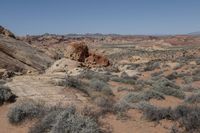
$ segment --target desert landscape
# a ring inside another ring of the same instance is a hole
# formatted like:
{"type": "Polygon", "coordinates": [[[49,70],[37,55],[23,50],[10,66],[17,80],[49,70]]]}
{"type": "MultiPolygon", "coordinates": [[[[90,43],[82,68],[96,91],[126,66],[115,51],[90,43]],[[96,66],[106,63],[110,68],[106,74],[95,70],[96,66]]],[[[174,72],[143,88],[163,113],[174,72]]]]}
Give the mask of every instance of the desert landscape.
{"type": "Polygon", "coordinates": [[[21,36],[15,35],[9,30],[0,26],[0,122],[1,127],[0,133],[196,133],[200,132],[200,45],[200,35],[196,34],[156,36],[105,34],[72,34],[62,35],[50,34],[21,36]]]}

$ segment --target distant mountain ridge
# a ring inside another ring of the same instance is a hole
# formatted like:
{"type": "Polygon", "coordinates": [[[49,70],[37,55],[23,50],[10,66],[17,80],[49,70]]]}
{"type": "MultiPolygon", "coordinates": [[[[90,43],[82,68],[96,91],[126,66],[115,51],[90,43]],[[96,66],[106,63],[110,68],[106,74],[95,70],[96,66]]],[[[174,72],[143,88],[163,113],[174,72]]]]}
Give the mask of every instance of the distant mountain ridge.
{"type": "Polygon", "coordinates": [[[192,32],[188,34],[190,35],[200,35],[200,31],[196,31],[198,32],[192,32]]]}

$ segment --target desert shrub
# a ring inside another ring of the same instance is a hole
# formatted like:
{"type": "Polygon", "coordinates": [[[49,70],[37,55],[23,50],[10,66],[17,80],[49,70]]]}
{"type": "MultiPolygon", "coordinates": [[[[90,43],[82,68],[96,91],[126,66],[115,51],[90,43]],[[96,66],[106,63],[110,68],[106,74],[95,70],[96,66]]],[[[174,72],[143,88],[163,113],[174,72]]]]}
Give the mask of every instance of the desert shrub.
{"type": "Polygon", "coordinates": [[[152,71],[158,68],[160,68],[160,62],[150,61],[152,62],[149,62],[147,63],[145,69],[144,67],[144,71],[152,71]]]}
{"type": "Polygon", "coordinates": [[[147,106],[143,111],[144,117],[149,120],[152,121],[158,121],[164,119],[174,119],[173,112],[171,108],[160,108],[153,106],[149,106],[149,107],[147,106]]]}
{"type": "Polygon", "coordinates": [[[163,76],[165,75],[160,75],[152,77],[151,78],[150,80],[154,81],[153,82],[158,80],[165,77],[163,76]]]}
{"type": "Polygon", "coordinates": [[[81,91],[85,93],[89,96],[93,98],[97,97],[96,96],[96,95],[100,95],[100,94],[97,93],[101,93],[101,95],[108,95],[113,95],[112,91],[108,84],[105,82],[97,79],[93,79],[89,82],[91,83],[85,83],[80,80],[76,77],[67,77],[67,78],[63,80],[58,82],[57,85],[69,87],[71,87],[81,91]]]}
{"type": "Polygon", "coordinates": [[[192,92],[199,89],[194,87],[193,88],[192,84],[185,84],[181,86],[181,89],[184,91],[188,92],[192,92]]]}
{"type": "Polygon", "coordinates": [[[186,99],[185,100],[186,103],[196,104],[200,103],[200,94],[194,94],[196,95],[192,95],[186,99]]]}
{"type": "Polygon", "coordinates": [[[2,85],[6,83],[6,81],[5,80],[1,80],[0,78],[0,85],[2,85]]]}
{"type": "Polygon", "coordinates": [[[145,101],[141,101],[143,102],[139,102],[136,106],[136,109],[138,109],[142,111],[146,110],[146,109],[154,107],[154,106],[145,101]]]}
{"type": "Polygon", "coordinates": [[[27,119],[30,119],[39,117],[43,115],[45,110],[44,105],[41,104],[32,100],[28,100],[23,102],[18,103],[13,107],[9,110],[8,115],[9,122],[13,124],[17,124],[22,122],[27,119]]]}
{"type": "Polygon", "coordinates": [[[189,76],[185,76],[182,78],[186,84],[188,84],[193,82],[193,77],[189,76]]]}
{"type": "Polygon", "coordinates": [[[200,65],[200,59],[197,59],[196,62],[197,65],[200,65]]]}
{"type": "Polygon", "coordinates": [[[153,90],[150,90],[146,91],[141,94],[139,95],[141,95],[141,99],[145,100],[146,101],[150,100],[151,99],[164,100],[165,98],[163,94],[153,90]]]}
{"type": "Polygon", "coordinates": [[[51,133],[62,133],[66,132],[71,133],[99,133],[100,131],[100,129],[95,119],[93,119],[89,117],[83,116],[77,113],[75,109],[68,108],[62,112],[61,113],[57,115],[55,124],[53,126],[51,131],[53,132],[51,133]]]}
{"type": "Polygon", "coordinates": [[[99,117],[100,116],[102,116],[101,110],[96,110],[94,107],[90,106],[86,106],[81,110],[80,114],[81,112],[81,115],[91,117],[97,120],[99,117]]]}
{"type": "Polygon", "coordinates": [[[128,103],[124,100],[120,100],[116,103],[115,103],[113,107],[115,113],[116,111],[117,114],[121,114],[125,112],[129,109],[130,109],[130,107],[128,103]]]}
{"type": "Polygon", "coordinates": [[[180,106],[175,109],[176,119],[180,118],[179,119],[180,126],[185,128],[186,132],[199,132],[200,130],[200,107],[198,106],[194,106],[190,107],[188,106],[182,105],[180,106]]]}
{"type": "Polygon", "coordinates": [[[93,90],[99,92],[101,92],[106,95],[113,95],[112,91],[108,84],[106,82],[98,80],[99,79],[95,79],[91,80],[91,82],[89,83],[89,87],[93,90]]]}
{"type": "Polygon", "coordinates": [[[180,63],[176,65],[176,66],[172,69],[175,70],[179,69],[184,65],[180,63]]]}
{"type": "Polygon", "coordinates": [[[80,80],[76,77],[66,77],[65,79],[57,81],[56,84],[56,85],[60,86],[71,87],[81,91],[89,95],[88,90],[88,85],[80,80]]]}
{"type": "Polygon", "coordinates": [[[173,96],[179,98],[183,99],[185,96],[184,92],[180,89],[180,87],[176,85],[171,81],[167,80],[169,79],[163,78],[161,79],[157,80],[159,81],[154,82],[152,86],[153,86],[153,89],[159,92],[164,94],[173,96]]]}
{"type": "Polygon", "coordinates": [[[66,108],[61,107],[57,106],[58,107],[52,107],[48,109],[45,114],[41,117],[40,118],[36,124],[31,127],[29,133],[42,133],[46,132],[57,133],[66,133],[64,132],[71,133],[98,133],[101,131],[98,124],[96,119],[92,118],[91,116],[83,115],[82,114],[77,112],[75,106],[69,106],[66,108]]]}
{"type": "Polygon", "coordinates": [[[130,70],[134,70],[138,68],[139,66],[140,68],[140,64],[128,64],[128,65],[127,69],[130,70]]]}
{"type": "Polygon", "coordinates": [[[161,100],[165,99],[163,95],[163,94],[160,93],[153,90],[150,90],[142,92],[138,93],[134,93],[134,92],[129,93],[122,98],[129,103],[137,103],[141,101],[149,101],[151,99],[156,99],[161,100]]]}
{"type": "Polygon", "coordinates": [[[136,93],[132,92],[131,93],[127,93],[123,98],[126,102],[131,103],[136,103],[142,100],[140,95],[136,93]]]}
{"type": "Polygon", "coordinates": [[[171,128],[170,133],[181,133],[178,127],[174,124],[171,128]]]}
{"type": "Polygon", "coordinates": [[[177,72],[173,72],[165,77],[168,78],[166,79],[173,80],[179,77],[178,73],[177,72]]]}
{"type": "Polygon", "coordinates": [[[150,75],[153,77],[158,76],[164,73],[162,72],[164,71],[158,71],[160,72],[155,72],[150,75]]]}
{"type": "Polygon", "coordinates": [[[33,126],[32,128],[31,126],[29,133],[42,133],[50,131],[53,125],[54,123],[55,125],[55,119],[57,116],[59,114],[64,111],[64,108],[58,107],[52,107],[44,117],[40,118],[39,121],[40,122],[38,122],[34,125],[33,126]]]}
{"type": "Polygon", "coordinates": [[[0,85],[0,105],[1,105],[5,102],[14,102],[16,98],[16,94],[15,96],[8,87],[0,85]]]}
{"type": "Polygon", "coordinates": [[[200,81],[200,74],[198,75],[194,75],[192,78],[193,81],[200,81]]]}
{"type": "Polygon", "coordinates": [[[102,114],[109,112],[113,112],[114,100],[110,99],[112,98],[104,97],[96,97],[98,98],[94,98],[96,99],[94,100],[96,105],[100,107],[101,107],[102,111],[102,114]]]}
{"type": "Polygon", "coordinates": [[[81,75],[82,78],[85,78],[90,80],[93,79],[97,79],[105,82],[109,81],[110,77],[110,76],[105,74],[96,72],[90,70],[81,75]]]}
{"type": "Polygon", "coordinates": [[[134,85],[136,81],[136,79],[132,78],[127,78],[129,77],[124,78],[116,77],[112,77],[111,80],[117,82],[128,84],[134,85]]]}
{"type": "Polygon", "coordinates": [[[154,82],[154,80],[152,79],[148,79],[150,80],[137,80],[136,84],[142,84],[144,86],[145,85],[152,86],[154,82]]]}
{"type": "Polygon", "coordinates": [[[75,77],[67,77],[65,80],[64,85],[68,87],[73,87],[74,88],[81,89],[83,85],[83,83],[81,82],[82,81],[75,77]]]}
{"type": "Polygon", "coordinates": [[[176,120],[179,124],[179,128],[180,127],[186,130],[184,131],[186,132],[191,132],[191,133],[195,132],[199,132],[200,130],[200,107],[198,106],[194,106],[180,105],[175,108],[176,109],[166,108],[159,108],[152,105],[150,105],[146,104],[145,106],[143,105],[141,106],[140,104],[140,108],[143,112],[144,117],[149,120],[152,121],[158,121],[164,119],[172,120],[176,120]]]}
{"type": "Polygon", "coordinates": [[[129,91],[127,92],[135,91],[131,88],[129,88],[120,86],[120,87],[117,88],[118,93],[119,92],[124,91],[129,91]]]}
{"type": "Polygon", "coordinates": [[[195,81],[200,81],[200,69],[197,69],[193,71],[192,74],[192,80],[195,81]]]}

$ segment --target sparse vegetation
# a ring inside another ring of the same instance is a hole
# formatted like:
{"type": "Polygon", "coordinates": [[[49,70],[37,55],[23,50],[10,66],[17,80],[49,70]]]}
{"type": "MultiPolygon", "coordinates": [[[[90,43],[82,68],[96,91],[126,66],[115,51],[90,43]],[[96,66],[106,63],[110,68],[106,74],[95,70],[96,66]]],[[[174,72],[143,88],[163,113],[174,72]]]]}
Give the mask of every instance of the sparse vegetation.
{"type": "MultiPolygon", "coordinates": [[[[139,108],[143,111],[144,115],[145,118],[151,121],[158,121],[164,119],[172,120],[174,121],[178,121],[179,123],[179,127],[185,129],[185,132],[199,132],[200,130],[200,107],[198,106],[194,106],[180,105],[175,108],[176,109],[168,108],[159,108],[152,105],[146,105],[141,108],[141,107],[139,108]]],[[[178,132],[179,129],[178,128],[174,126],[172,132],[175,128],[178,132]]]]}
{"type": "Polygon", "coordinates": [[[136,81],[136,79],[134,78],[128,78],[127,76],[127,78],[113,77],[112,76],[111,80],[117,82],[128,84],[134,85],[136,81]]]}
{"type": "Polygon", "coordinates": [[[163,78],[153,83],[153,85],[152,85],[154,90],[155,90],[166,95],[170,95],[175,97],[183,99],[185,96],[184,92],[181,90],[179,86],[175,85],[173,82],[168,80],[169,79],[163,78]]]}
{"type": "Polygon", "coordinates": [[[158,76],[164,73],[162,72],[164,71],[158,71],[160,72],[155,72],[150,75],[153,77],[158,76]]]}
{"type": "Polygon", "coordinates": [[[163,95],[160,93],[153,90],[148,90],[150,91],[146,91],[138,93],[129,93],[123,98],[128,102],[135,103],[141,101],[147,101],[151,99],[156,99],[161,100],[165,99],[163,95]]]}
{"type": "Polygon", "coordinates": [[[0,85],[0,105],[1,105],[5,102],[14,102],[16,99],[16,95],[14,95],[8,87],[0,85]]]}
{"type": "Polygon", "coordinates": [[[25,100],[27,101],[20,102],[15,105],[15,106],[11,108],[8,114],[8,118],[10,123],[14,124],[18,124],[24,121],[24,120],[36,118],[41,117],[44,113],[45,110],[44,105],[41,104],[32,100],[25,100]]]}
{"type": "Polygon", "coordinates": [[[89,83],[89,87],[93,90],[99,92],[101,92],[106,95],[113,95],[112,91],[107,83],[96,79],[95,79],[91,80],[91,82],[89,83]]]}
{"type": "Polygon", "coordinates": [[[164,119],[173,119],[173,113],[171,109],[172,108],[159,108],[152,106],[146,106],[143,111],[144,111],[144,117],[149,120],[152,121],[158,121],[164,119]]]}
{"type": "Polygon", "coordinates": [[[197,94],[189,96],[186,100],[185,98],[185,101],[186,103],[195,104],[199,104],[200,102],[200,94],[197,94]]]}
{"type": "Polygon", "coordinates": [[[165,77],[168,78],[166,79],[173,80],[179,77],[178,73],[177,72],[173,72],[165,77]]]}
{"type": "Polygon", "coordinates": [[[100,129],[96,121],[96,120],[93,119],[89,117],[83,116],[77,113],[75,108],[70,107],[69,109],[69,107],[62,112],[56,116],[55,122],[54,126],[53,126],[51,131],[54,133],[61,133],[65,132],[76,133],[99,133],[100,131],[100,129]]]}
{"type": "Polygon", "coordinates": [[[105,74],[96,72],[89,70],[88,71],[81,75],[81,77],[91,80],[93,79],[97,79],[105,82],[109,81],[110,77],[110,76],[105,74]]]}
{"type": "Polygon", "coordinates": [[[160,68],[160,62],[156,61],[152,61],[147,63],[145,69],[144,67],[144,71],[152,71],[158,68],[160,68]]]}
{"type": "Polygon", "coordinates": [[[9,122],[13,124],[22,124],[20,123],[26,120],[35,118],[39,121],[34,125],[30,129],[29,133],[42,133],[46,132],[59,133],[67,132],[74,133],[100,133],[101,129],[99,127],[97,120],[89,116],[85,116],[77,112],[75,107],[74,106],[70,106],[66,108],[61,107],[57,106],[49,108],[37,102],[30,100],[29,100],[25,102],[21,102],[13,107],[8,114],[9,122]]]}
{"type": "Polygon", "coordinates": [[[101,107],[102,111],[100,112],[103,114],[110,112],[114,112],[114,107],[113,107],[115,102],[113,102],[115,101],[110,98],[106,97],[96,97],[94,101],[97,106],[101,107]]]}
{"type": "Polygon", "coordinates": [[[185,84],[181,86],[181,89],[186,92],[192,92],[196,90],[198,90],[198,88],[194,87],[190,84],[185,84]]]}

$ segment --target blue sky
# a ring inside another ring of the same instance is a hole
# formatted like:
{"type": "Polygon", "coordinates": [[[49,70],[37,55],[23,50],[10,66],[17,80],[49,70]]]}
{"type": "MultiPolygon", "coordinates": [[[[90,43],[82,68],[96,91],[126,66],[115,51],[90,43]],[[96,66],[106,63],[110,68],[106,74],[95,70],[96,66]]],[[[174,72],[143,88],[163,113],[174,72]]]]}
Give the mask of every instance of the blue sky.
{"type": "Polygon", "coordinates": [[[57,34],[78,33],[104,33],[133,34],[178,34],[189,33],[195,31],[200,31],[200,0],[0,0],[0,25],[4,26],[12,31],[16,34],[20,35],[33,34],[53,33],[57,34]]]}

